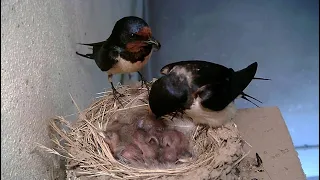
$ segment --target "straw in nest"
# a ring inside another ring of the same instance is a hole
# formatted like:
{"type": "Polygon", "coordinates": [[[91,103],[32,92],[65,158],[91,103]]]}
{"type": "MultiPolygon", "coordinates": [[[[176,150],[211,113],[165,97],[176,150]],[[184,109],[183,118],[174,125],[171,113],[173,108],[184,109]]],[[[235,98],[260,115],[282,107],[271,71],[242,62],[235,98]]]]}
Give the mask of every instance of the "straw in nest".
{"type": "Polygon", "coordinates": [[[245,142],[241,138],[235,124],[231,122],[223,127],[215,129],[204,130],[203,126],[194,126],[188,117],[175,118],[174,121],[167,121],[169,126],[177,126],[174,128],[183,131],[184,126],[188,126],[189,130],[191,130],[189,134],[190,144],[193,148],[193,155],[192,159],[186,159],[181,163],[177,165],[169,165],[149,167],[133,167],[122,162],[117,161],[113,156],[108,145],[104,140],[103,134],[100,133],[107,129],[110,124],[119,118],[125,123],[130,123],[139,112],[145,112],[148,106],[147,102],[147,90],[139,87],[140,83],[128,86],[118,86],[117,90],[126,95],[121,100],[124,107],[121,107],[113,98],[112,92],[105,92],[104,95],[94,102],[86,109],[82,111],[79,110],[79,116],[76,122],[72,124],[63,117],[57,117],[51,120],[50,125],[53,133],[51,138],[55,145],[52,149],[39,145],[50,153],[56,154],[65,158],[66,160],[68,179],[87,179],[85,178],[96,179],[194,179],[224,179],[228,176],[235,176],[232,170],[249,152],[245,153],[243,149],[245,142]]]}

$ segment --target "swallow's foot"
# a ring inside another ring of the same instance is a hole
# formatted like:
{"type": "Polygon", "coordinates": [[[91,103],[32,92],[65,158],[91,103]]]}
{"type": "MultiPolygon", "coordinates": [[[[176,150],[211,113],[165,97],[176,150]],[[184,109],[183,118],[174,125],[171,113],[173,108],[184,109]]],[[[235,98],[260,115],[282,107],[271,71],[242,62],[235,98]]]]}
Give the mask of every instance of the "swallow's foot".
{"type": "Polygon", "coordinates": [[[121,93],[114,89],[113,92],[113,93],[115,96],[118,95],[118,97],[124,97],[125,95],[121,93]]]}
{"type": "Polygon", "coordinates": [[[115,100],[118,101],[121,106],[124,107],[121,101],[120,102],[120,97],[124,97],[126,95],[119,93],[115,88],[111,88],[113,89],[113,95],[115,100]]]}
{"type": "Polygon", "coordinates": [[[147,89],[148,93],[149,96],[150,90],[150,85],[146,82],[148,81],[142,80],[142,83],[141,88],[142,88],[144,84],[147,89]]]}
{"type": "Polygon", "coordinates": [[[138,71],[139,77],[140,75],[141,83],[141,87],[142,89],[144,84],[147,89],[148,93],[148,96],[150,91],[149,86],[150,86],[147,82],[143,77],[141,73],[138,71]]]}

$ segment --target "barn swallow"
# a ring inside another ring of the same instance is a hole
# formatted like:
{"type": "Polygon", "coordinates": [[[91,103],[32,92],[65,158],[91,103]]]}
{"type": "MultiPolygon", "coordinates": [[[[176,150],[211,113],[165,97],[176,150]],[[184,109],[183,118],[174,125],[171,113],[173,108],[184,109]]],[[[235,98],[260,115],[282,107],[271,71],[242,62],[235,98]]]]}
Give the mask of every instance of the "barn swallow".
{"type": "Polygon", "coordinates": [[[92,48],[92,54],[81,54],[76,52],[77,55],[94,60],[101,71],[108,73],[108,81],[110,82],[114,95],[118,94],[122,96],[115,88],[112,81],[112,76],[116,74],[138,72],[143,82],[144,80],[139,70],[147,63],[150,58],[152,54],[153,50],[159,50],[161,46],[160,42],[153,37],[151,29],[147,23],[142,19],[138,17],[132,16],[127,16],[129,17],[124,17],[116,22],[113,29],[111,34],[107,40],[101,42],[85,44],[81,43],[78,44],[89,46],[93,47],[92,48]]]}
{"type": "Polygon", "coordinates": [[[233,118],[236,112],[236,108],[234,102],[235,98],[242,98],[250,101],[247,97],[258,100],[242,92],[245,89],[253,79],[270,80],[263,78],[254,78],[258,66],[257,62],[255,62],[243,69],[235,72],[233,69],[217,64],[209,62],[197,60],[192,60],[190,61],[182,61],[169,64],[163,67],[160,72],[164,75],[153,83],[149,96],[149,104],[151,111],[155,114],[157,118],[175,112],[182,111],[192,118],[196,124],[205,124],[215,128],[221,126],[225,123],[233,118]]]}

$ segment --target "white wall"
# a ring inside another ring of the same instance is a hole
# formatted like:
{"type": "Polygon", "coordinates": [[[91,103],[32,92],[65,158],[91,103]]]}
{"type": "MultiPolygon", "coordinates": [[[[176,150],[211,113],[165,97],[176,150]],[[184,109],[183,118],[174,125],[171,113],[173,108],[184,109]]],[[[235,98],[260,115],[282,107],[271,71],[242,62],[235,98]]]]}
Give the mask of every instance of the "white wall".
{"type": "Polygon", "coordinates": [[[52,0],[48,1],[38,0],[1,0],[1,7],[1,137],[1,179],[48,179],[52,163],[33,152],[36,142],[48,145],[47,127],[48,119],[56,115],[65,115],[74,113],[75,109],[69,96],[69,91],[76,100],[81,109],[85,108],[96,94],[109,86],[106,75],[100,71],[92,61],[77,57],[75,51],[80,49],[76,42],[92,42],[104,40],[108,37],[116,20],[127,15],[142,15],[142,0],[135,1],[117,0],[52,0]]]}

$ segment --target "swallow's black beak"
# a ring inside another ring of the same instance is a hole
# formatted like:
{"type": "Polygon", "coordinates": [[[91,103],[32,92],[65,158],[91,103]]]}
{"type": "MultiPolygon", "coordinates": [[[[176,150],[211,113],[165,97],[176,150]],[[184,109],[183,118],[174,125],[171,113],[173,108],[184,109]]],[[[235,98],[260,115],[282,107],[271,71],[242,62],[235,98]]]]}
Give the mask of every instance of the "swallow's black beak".
{"type": "Polygon", "coordinates": [[[152,44],[154,49],[158,50],[162,47],[161,46],[160,42],[153,37],[151,37],[146,41],[145,42],[145,43],[150,44],[152,44]]]}

